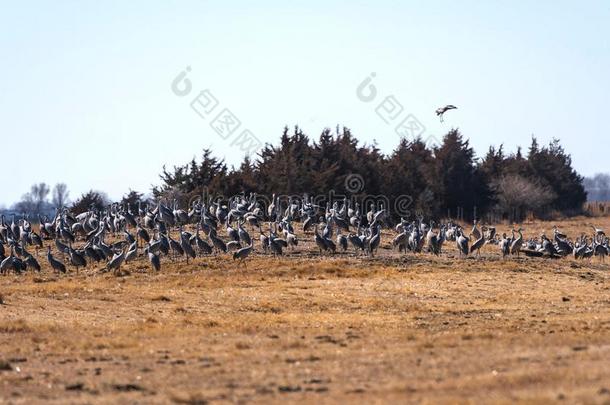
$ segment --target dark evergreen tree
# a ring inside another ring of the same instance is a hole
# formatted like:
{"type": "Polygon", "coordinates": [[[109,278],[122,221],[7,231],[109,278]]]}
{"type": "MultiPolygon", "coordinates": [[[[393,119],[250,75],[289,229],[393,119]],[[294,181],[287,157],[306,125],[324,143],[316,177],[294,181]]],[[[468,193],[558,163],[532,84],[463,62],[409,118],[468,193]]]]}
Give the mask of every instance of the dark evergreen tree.
{"type": "Polygon", "coordinates": [[[106,208],[110,201],[108,197],[105,193],[98,191],[90,190],[90,191],[81,195],[73,204],[70,209],[73,214],[77,215],[88,210],[92,209],[100,211],[106,208]]]}
{"type": "MultiPolygon", "coordinates": [[[[182,203],[206,190],[213,195],[229,196],[244,192],[256,192],[270,197],[272,193],[284,195],[300,195],[304,193],[327,196],[332,189],[336,195],[385,195],[392,205],[397,196],[412,196],[412,208],[429,216],[445,216],[448,212],[454,214],[459,206],[466,220],[475,215],[479,218],[492,208],[506,210],[517,200],[519,189],[535,190],[538,204],[545,205],[540,212],[549,209],[573,213],[580,209],[586,198],[582,179],[572,167],[571,159],[556,140],[541,149],[536,139],[532,139],[527,158],[522,157],[521,148],[506,157],[502,144],[498,149],[492,146],[481,160],[477,161],[473,150],[457,129],[451,130],[444,138],[441,146],[430,149],[419,139],[409,142],[403,138],[391,155],[385,156],[375,144],[361,146],[348,128],[324,129],[316,141],[312,142],[296,125],[292,131],[285,127],[278,145],[266,144],[254,161],[246,157],[239,167],[228,170],[223,160],[214,157],[210,150],[204,149],[201,162],[194,159],[184,166],[175,166],[171,171],[163,168],[160,186],[153,189],[154,197],[168,200],[179,199],[182,203]],[[351,175],[359,175],[363,181],[361,189],[355,190],[346,188],[346,179],[351,175]],[[551,198],[544,198],[544,192],[551,198]]],[[[520,208],[532,206],[531,200],[529,204],[519,204],[520,208]]]]}
{"type": "Polygon", "coordinates": [[[572,167],[572,163],[570,155],[566,154],[564,150],[561,146],[558,139],[553,139],[547,147],[539,148],[536,139],[533,138],[528,157],[528,161],[530,170],[530,176],[538,180],[545,186],[549,186],[556,196],[551,203],[552,208],[564,212],[575,212],[580,211],[587,198],[583,183],[583,177],[578,174],[572,167]]]}
{"type": "Polygon", "coordinates": [[[469,141],[465,141],[457,129],[453,129],[444,137],[442,145],[434,150],[435,161],[434,176],[431,183],[432,189],[441,200],[441,206],[442,212],[455,212],[459,208],[464,209],[464,218],[473,219],[475,206],[479,217],[489,203],[489,192],[484,189],[484,180],[481,173],[475,166],[473,149],[469,145],[469,141]]]}
{"type": "Polygon", "coordinates": [[[133,212],[137,212],[138,208],[138,203],[143,202],[142,200],[143,194],[136,191],[130,189],[130,190],[127,194],[123,196],[120,203],[123,207],[127,207],[133,212]]]}

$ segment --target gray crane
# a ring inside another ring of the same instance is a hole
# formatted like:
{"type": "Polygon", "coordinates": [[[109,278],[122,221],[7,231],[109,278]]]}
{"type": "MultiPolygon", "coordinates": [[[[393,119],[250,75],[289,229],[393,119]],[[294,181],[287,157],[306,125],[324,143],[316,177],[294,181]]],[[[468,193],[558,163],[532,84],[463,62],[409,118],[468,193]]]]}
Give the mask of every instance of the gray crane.
{"type": "Polygon", "coordinates": [[[3,259],[0,263],[0,273],[4,274],[8,272],[14,266],[13,262],[15,257],[14,256],[14,252],[12,246],[11,248],[11,252],[9,256],[3,259]]]}
{"type": "Polygon", "coordinates": [[[180,227],[180,244],[185,255],[187,264],[188,264],[189,258],[189,257],[193,259],[197,256],[190,242],[190,238],[188,234],[182,230],[182,227],[180,227]]]}
{"type": "Polygon", "coordinates": [[[594,240],[593,245],[593,252],[595,256],[599,258],[600,262],[605,262],[605,258],[608,254],[607,239],[604,243],[594,240]]]}
{"type": "Polygon", "coordinates": [[[238,250],[233,253],[233,260],[235,260],[239,259],[241,263],[242,263],[247,267],[245,260],[250,254],[253,250],[253,244],[251,243],[250,245],[242,248],[238,250]]]}
{"type": "Polygon", "coordinates": [[[37,260],[30,254],[26,254],[25,259],[23,261],[27,268],[31,268],[39,272],[41,271],[41,267],[37,260]]]}
{"type": "Polygon", "coordinates": [[[160,259],[158,255],[149,250],[150,248],[150,244],[145,250],[145,252],[152,267],[157,272],[161,270],[161,266],[160,259]]]}
{"type": "Polygon", "coordinates": [[[476,240],[477,240],[481,237],[481,233],[477,227],[477,222],[476,218],[473,222],[473,227],[469,235],[469,238],[473,238],[476,240]]]}
{"type": "Polygon", "coordinates": [[[367,245],[368,245],[368,249],[371,256],[372,257],[373,257],[380,244],[381,238],[381,225],[377,224],[378,225],[374,228],[374,232],[370,238],[367,245]]]}
{"type": "Polygon", "coordinates": [[[125,257],[125,251],[121,249],[121,252],[117,254],[114,255],[111,260],[107,263],[106,268],[107,272],[108,271],[112,270],[116,275],[120,270],[120,266],[124,263],[125,257]]]}
{"type": "Polygon", "coordinates": [[[283,240],[274,237],[272,233],[268,238],[268,245],[274,256],[282,256],[283,254],[283,244],[281,243],[283,240]]]}
{"type": "Polygon", "coordinates": [[[176,256],[180,257],[184,255],[184,251],[180,243],[173,239],[169,233],[168,233],[167,237],[169,241],[169,245],[171,250],[172,250],[174,260],[176,256]]]}
{"type": "Polygon", "coordinates": [[[69,253],[70,262],[72,265],[76,267],[77,275],[79,272],[79,267],[86,267],[87,263],[85,257],[81,254],[72,248],[72,246],[70,242],[68,253],[69,253]]]}
{"type": "Polygon", "coordinates": [[[243,227],[243,221],[239,223],[238,224],[238,234],[239,240],[245,244],[246,245],[251,245],[251,238],[249,234],[243,227]]]}
{"type": "Polygon", "coordinates": [[[213,249],[208,243],[199,236],[200,227],[199,222],[196,227],[196,231],[195,235],[191,238],[191,244],[195,244],[200,253],[208,255],[212,253],[213,249]]]}
{"type": "Polygon", "coordinates": [[[298,239],[296,235],[296,234],[293,233],[288,231],[285,231],[285,235],[286,241],[289,247],[291,247],[291,249],[294,249],[294,247],[298,246],[298,239]]]}
{"type": "Polygon", "coordinates": [[[510,252],[512,255],[517,254],[518,257],[523,244],[523,239],[522,228],[518,228],[517,233],[518,231],[519,235],[515,240],[514,238],[510,246],[510,252]]]}
{"type": "Polygon", "coordinates": [[[365,248],[363,241],[358,235],[354,234],[349,234],[348,236],[348,240],[354,248],[356,252],[360,249],[361,252],[364,252],[365,248]]]}
{"type": "Polygon", "coordinates": [[[341,229],[339,229],[337,235],[336,241],[337,245],[341,247],[341,248],[344,252],[347,251],[348,247],[348,241],[346,236],[341,233],[341,229]]]}
{"type": "Polygon", "coordinates": [[[392,240],[392,244],[393,248],[398,248],[399,253],[400,252],[407,252],[408,239],[409,237],[407,233],[407,231],[402,231],[392,240]]]}
{"type": "Polygon", "coordinates": [[[57,272],[66,273],[66,268],[64,264],[62,262],[52,256],[51,251],[51,247],[47,245],[47,259],[52,268],[57,272]]]}
{"type": "Polygon", "coordinates": [[[507,238],[507,237],[506,233],[502,233],[502,238],[499,245],[503,258],[504,258],[511,253],[510,252],[511,239],[507,238]]]}
{"type": "Polygon", "coordinates": [[[226,253],[227,251],[227,247],[224,241],[218,237],[216,235],[215,231],[211,227],[208,235],[213,244],[217,251],[222,251],[220,252],[226,253]]]}
{"type": "Polygon", "coordinates": [[[131,261],[136,259],[138,255],[138,248],[137,241],[134,241],[129,247],[125,256],[125,263],[127,263],[131,261]]]}
{"type": "Polygon", "coordinates": [[[465,255],[463,256],[468,256],[469,250],[469,240],[463,233],[462,229],[458,228],[456,231],[456,245],[460,254],[460,256],[465,255]]]}
{"type": "Polygon", "coordinates": [[[476,251],[477,253],[477,257],[480,257],[480,249],[485,245],[486,241],[486,239],[484,235],[480,235],[480,236],[470,247],[470,252],[471,254],[476,251]]]}
{"type": "Polygon", "coordinates": [[[314,242],[315,241],[317,247],[318,247],[320,254],[322,254],[322,251],[327,251],[329,248],[326,239],[321,236],[318,232],[317,227],[315,230],[314,242]]]}
{"type": "Polygon", "coordinates": [[[447,111],[455,109],[457,109],[457,107],[453,105],[446,105],[446,106],[438,108],[435,112],[436,112],[436,115],[440,117],[440,121],[441,123],[444,122],[444,115],[447,111]]]}
{"type": "Polygon", "coordinates": [[[593,228],[595,236],[598,237],[604,237],[606,236],[604,231],[602,230],[604,229],[596,228],[595,226],[591,225],[592,229],[593,228]]]}
{"type": "Polygon", "coordinates": [[[234,241],[239,242],[240,238],[239,236],[239,232],[231,226],[228,218],[227,217],[226,226],[226,233],[229,238],[229,239],[234,241]]]}

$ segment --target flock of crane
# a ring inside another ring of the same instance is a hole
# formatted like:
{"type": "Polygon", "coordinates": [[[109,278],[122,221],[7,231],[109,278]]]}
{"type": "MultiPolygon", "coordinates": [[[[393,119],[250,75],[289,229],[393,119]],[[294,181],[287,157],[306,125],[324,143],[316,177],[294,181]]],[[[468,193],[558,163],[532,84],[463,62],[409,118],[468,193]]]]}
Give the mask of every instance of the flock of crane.
{"type": "MultiPolygon", "coordinates": [[[[301,200],[290,200],[284,206],[274,194],[269,206],[264,209],[255,194],[232,198],[224,205],[220,201],[194,202],[187,211],[180,208],[175,200],[170,206],[159,202],[151,207],[140,203],[134,213],[128,207],[113,203],[104,210],[93,209],[74,216],[66,209],[58,210],[54,218],[39,217],[39,227],[37,233],[26,215],[18,219],[14,214],[9,224],[3,215],[0,219],[0,273],[5,274],[11,271],[18,273],[28,270],[41,271],[37,258],[47,242],[46,260],[55,272],[66,273],[68,264],[78,270],[94,263],[105,263],[104,270],[118,272],[123,264],[146,256],[155,271],[161,270],[161,256],[174,261],[180,258],[193,259],[200,255],[231,253],[233,258],[246,265],[245,261],[254,249],[254,239],[249,232],[259,233],[260,252],[277,256],[283,255],[285,250],[293,249],[300,243],[294,225],[301,223],[304,237],[312,237],[319,255],[352,250],[357,254],[374,256],[381,244],[382,230],[390,225],[386,209],[378,209],[372,204],[368,212],[361,213],[359,205],[346,200],[321,207],[306,197],[301,200]],[[172,238],[172,230],[177,231],[177,239],[172,238]],[[56,247],[56,255],[52,253],[51,244],[56,247]]],[[[576,259],[586,259],[595,256],[603,261],[610,251],[607,237],[603,230],[594,227],[591,237],[583,235],[573,241],[554,227],[552,239],[543,234],[538,238],[525,240],[521,228],[499,237],[494,227],[488,226],[479,227],[476,220],[469,232],[451,220],[440,225],[432,221],[425,223],[422,217],[410,222],[402,218],[395,228],[396,235],[390,245],[399,252],[430,253],[439,256],[446,241],[454,242],[460,256],[480,256],[480,249],[487,244],[497,245],[503,257],[524,254],[528,256],[558,258],[570,255],[576,259]]]]}

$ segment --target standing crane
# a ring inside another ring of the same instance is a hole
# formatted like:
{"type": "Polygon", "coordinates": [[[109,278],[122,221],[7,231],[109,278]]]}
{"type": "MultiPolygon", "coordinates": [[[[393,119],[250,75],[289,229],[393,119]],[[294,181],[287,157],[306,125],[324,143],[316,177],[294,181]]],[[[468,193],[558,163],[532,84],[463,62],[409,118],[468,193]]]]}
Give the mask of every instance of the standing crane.
{"type": "Polygon", "coordinates": [[[66,268],[64,264],[60,261],[57,259],[55,259],[51,253],[51,247],[47,245],[47,259],[52,268],[57,272],[66,273],[66,268]]]}

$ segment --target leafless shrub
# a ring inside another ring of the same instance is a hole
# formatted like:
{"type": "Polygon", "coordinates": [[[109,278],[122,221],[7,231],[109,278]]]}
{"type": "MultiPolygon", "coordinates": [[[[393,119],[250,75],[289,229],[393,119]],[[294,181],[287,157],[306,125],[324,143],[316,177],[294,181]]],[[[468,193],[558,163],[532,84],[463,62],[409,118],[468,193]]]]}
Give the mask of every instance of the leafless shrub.
{"type": "Polygon", "coordinates": [[[175,200],[180,204],[184,204],[188,202],[188,196],[177,187],[168,187],[167,189],[158,192],[158,200],[164,201],[167,203],[171,203],[175,200]]]}
{"type": "Polygon", "coordinates": [[[497,200],[497,211],[508,215],[510,220],[520,220],[525,214],[530,213],[539,214],[544,213],[546,209],[549,205],[556,197],[555,193],[548,187],[534,182],[518,175],[501,176],[499,179],[492,183],[492,188],[496,192],[497,200]]]}
{"type": "Polygon", "coordinates": [[[67,203],[69,194],[67,186],[65,183],[57,183],[54,187],[52,193],[52,202],[55,207],[60,208],[64,207],[67,203]]]}
{"type": "Polygon", "coordinates": [[[585,178],[583,183],[586,191],[587,191],[587,198],[588,202],[606,202],[610,201],[610,174],[599,173],[591,177],[585,178]]]}

